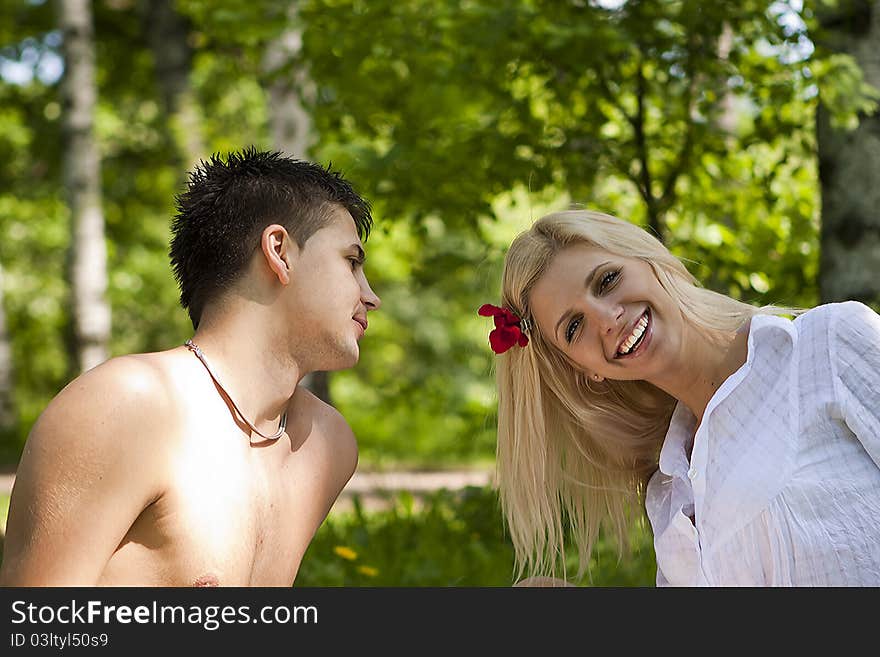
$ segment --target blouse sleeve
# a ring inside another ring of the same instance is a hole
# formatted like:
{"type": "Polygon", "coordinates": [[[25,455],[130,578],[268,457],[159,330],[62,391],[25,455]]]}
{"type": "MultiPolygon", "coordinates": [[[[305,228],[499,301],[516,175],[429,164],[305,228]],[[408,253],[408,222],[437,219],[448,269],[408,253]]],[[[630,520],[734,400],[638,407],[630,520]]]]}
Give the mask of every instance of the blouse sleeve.
{"type": "Polygon", "coordinates": [[[656,573],[656,587],[659,588],[664,587],[668,587],[669,583],[665,576],[662,572],[658,565],[656,573]]]}
{"type": "Polygon", "coordinates": [[[880,467],[880,316],[869,307],[859,302],[849,301],[841,304],[840,312],[833,316],[831,328],[831,356],[833,380],[837,401],[840,405],[843,418],[875,463],[880,467]]]}

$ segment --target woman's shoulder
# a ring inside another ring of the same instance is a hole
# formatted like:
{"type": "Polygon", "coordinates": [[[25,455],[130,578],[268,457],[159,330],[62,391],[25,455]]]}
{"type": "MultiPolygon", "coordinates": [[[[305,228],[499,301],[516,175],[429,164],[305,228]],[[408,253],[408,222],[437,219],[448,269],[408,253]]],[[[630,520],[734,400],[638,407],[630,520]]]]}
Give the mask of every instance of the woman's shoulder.
{"type": "Polygon", "coordinates": [[[875,311],[865,304],[859,301],[853,300],[844,300],[846,301],[831,302],[820,304],[808,309],[801,313],[796,317],[796,321],[801,321],[805,318],[832,317],[874,314],[877,315],[875,311]]]}
{"type": "Polygon", "coordinates": [[[850,345],[862,349],[869,336],[874,336],[874,342],[880,343],[880,315],[863,303],[853,300],[820,304],[797,313],[790,319],[786,315],[758,314],[751,319],[749,348],[766,354],[781,355],[792,353],[800,354],[801,358],[816,362],[823,361],[822,354],[834,359],[839,349],[847,349],[850,345]]]}
{"type": "Polygon", "coordinates": [[[821,328],[832,340],[839,335],[846,335],[853,332],[858,334],[872,330],[876,331],[880,323],[880,316],[872,308],[861,302],[853,300],[837,302],[830,302],[816,306],[798,315],[794,320],[800,331],[821,328]]]}
{"type": "Polygon", "coordinates": [[[853,362],[876,363],[880,365],[880,326],[880,315],[870,307],[859,301],[850,300],[839,302],[833,302],[819,305],[799,315],[793,323],[796,329],[802,358],[812,362],[811,369],[829,362],[833,372],[850,366],[853,362]]]}

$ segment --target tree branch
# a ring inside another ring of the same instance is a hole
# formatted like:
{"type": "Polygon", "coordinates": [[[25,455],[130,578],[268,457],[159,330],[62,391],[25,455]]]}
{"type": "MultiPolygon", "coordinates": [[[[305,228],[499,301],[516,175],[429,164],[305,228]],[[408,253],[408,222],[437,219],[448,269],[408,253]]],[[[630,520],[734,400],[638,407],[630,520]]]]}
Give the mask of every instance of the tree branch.
{"type": "Polygon", "coordinates": [[[689,78],[684,99],[684,112],[685,136],[675,164],[669,172],[664,183],[663,191],[658,203],[659,212],[664,212],[672,206],[676,199],[675,187],[677,180],[686,169],[692,153],[694,134],[695,130],[694,123],[690,120],[696,83],[693,67],[694,50],[689,42],[686,74],[689,78]]]}
{"type": "Polygon", "coordinates": [[[636,87],[637,112],[632,123],[634,130],[634,134],[637,156],[640,163],[640,170],[637,184],[641,186],[642,196],[646,203],[649,225],[655,234],[662,237],[663,233],[660,220],[660,214],[652,190],[653,179],[651,175],[647,147],[647,140],[645,132],[645,107],[646,85],[643,69],[643,63],[640,54],[637,66],[636,87]]]}

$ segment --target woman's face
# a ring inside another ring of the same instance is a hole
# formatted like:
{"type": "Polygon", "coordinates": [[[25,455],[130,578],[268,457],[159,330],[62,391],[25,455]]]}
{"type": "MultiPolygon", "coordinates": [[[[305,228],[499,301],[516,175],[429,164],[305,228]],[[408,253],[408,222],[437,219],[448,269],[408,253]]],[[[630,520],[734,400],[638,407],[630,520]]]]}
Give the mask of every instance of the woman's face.
{"type": "Polygon", "coordinates": [[[669,367],[681,357],[683,320],[677,304],[661,285],[650,266],[641,259],[618,256],[583,243],[564,248],[556,255],[545,273],[534,286],[529,300],[534,320],[545,338],[557,347],[590,376],[596,374],[611,380],[657,380],[669,374],[669,367]]]}

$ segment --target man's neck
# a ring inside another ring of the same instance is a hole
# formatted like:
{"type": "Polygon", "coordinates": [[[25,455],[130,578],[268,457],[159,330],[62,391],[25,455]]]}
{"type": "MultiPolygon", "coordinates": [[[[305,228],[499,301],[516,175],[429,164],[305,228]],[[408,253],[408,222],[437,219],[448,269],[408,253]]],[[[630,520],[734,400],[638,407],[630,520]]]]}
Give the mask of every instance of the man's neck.
{"type": "Polygon", "coordinates": [[[202,321],[192,340],[201,350],[214,375],[223,389],[249,421],[265,433],[274,433],[279,417],[287,408],[300,380],[305,374],[297,364],[287,357],[284,345],[274,344],[269,333],[261,329],[264,324],[242,313],[229,313],[221,320],[202,321]]]}

